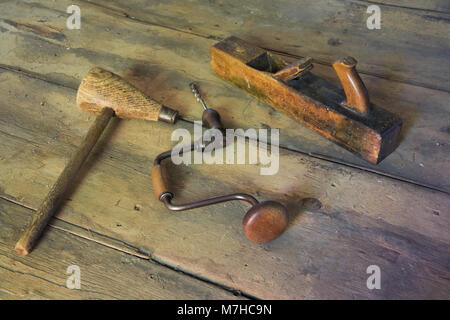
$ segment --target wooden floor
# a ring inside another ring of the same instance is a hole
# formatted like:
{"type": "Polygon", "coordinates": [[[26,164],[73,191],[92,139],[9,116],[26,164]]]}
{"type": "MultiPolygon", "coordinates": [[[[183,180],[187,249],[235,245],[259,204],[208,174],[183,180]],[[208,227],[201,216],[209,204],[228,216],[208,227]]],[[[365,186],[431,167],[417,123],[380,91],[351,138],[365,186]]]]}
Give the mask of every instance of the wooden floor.
{"type": "Polygon", "coordinates": [[[247,299],[315,299],[450,298],[450,58],[450,6],[446,0],[420,1],[377,1],[382,11],[382,30],[368,31],[365,25],[366,10],[371,1],[305,1],[300,11],[298,0],[288,0],[268,6],[269,1],[189,1],[106,1],[1,1],[0,7],[0,299],[247,299]],[[373,102],[400,115],[405,122],[400,147],[378,166],[367,163],[215,76],[209,68],[209,47],[230,34],[284,56],[287,60],[309,55],[317,60],[313,72],[336,83],[337,79],[329,64],[342,55],[352,55],[360,61],[359,70],[373,102]],[[267,244],[252,244],[242,234],[241,223],[247,204],[227,203],[180,213],[171,213],[154,198],[149,170],[156,155],[173,147],[170,136],[174,128],[192,129],[192,121],[200,119],[202,110],[189,91],[188,83],[197,80],[208,104],[220,112],[225,126],[233,128],[280,128],[280,171],[274,176],[259,176],[260,165],[209,166],[173,167],[179,179],[170,182],[181,202],[227,192],[247,192],[262,200],[275,199],[286,205],[290,213],[290,227],[282,237],[267,244]],[[37,247],[28,257],[18,257],[12,247],[92,122],[93,116],[75,107],[76,88],[87,71],[96,65],[121,74],[151,97],[179,111],[183,119],[174,126],[158,123],[114,119],[69,191],[67,198],[37,247]],[[67,6],[77,3],[82,11],[81,30],[66,29],[67,6]],[[66,268],[77,264],[81,271],[81,290],[66,289],[66,268]],[[381,269],[381,289],[368,290],[366,268],[375,264],[381,269]]]}

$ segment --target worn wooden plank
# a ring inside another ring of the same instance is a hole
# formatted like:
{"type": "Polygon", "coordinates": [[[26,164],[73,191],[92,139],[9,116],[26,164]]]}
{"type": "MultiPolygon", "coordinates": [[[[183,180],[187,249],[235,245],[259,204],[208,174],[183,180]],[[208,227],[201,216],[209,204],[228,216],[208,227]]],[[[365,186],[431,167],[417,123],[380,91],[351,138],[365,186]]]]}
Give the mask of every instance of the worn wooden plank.
{"type": "MultiPolygon", "coordinates": [[[[247,192],[261,199],[276,199],[288,207],[291,222],[286,234],[269,244],[253,244],[242,235],[241,222],[247,206],[240,203],[227,203],[177,214],[168,212],[154,196],[148,171],[155,156],[172,145],[169,138],[174,126],[138,121],[116,120],[112,125],[76,181],[58,215],[60,219],[133,245],[163,263],[260,298],[444,298],[449,296],[449,217],[450,197],[442,193],[287,151],[281,151],[279,173],[269,177],[259,175],[260,165],[201,165],[173,168],[177,181],[169,180],[180,202],[226,192],[247,192]],[[377,264],[382,270],[382,290],[367,290],[366,267],[377,264]]],[[[0,103],[1,158],[0,183],[2,196],[36,208],[64,165],[66,159],[80,141],[93,118],[75,107],[75,92],[70,89],[4,71],[0,76],[0,90],[6,93],[0,103]],[[45,104],[40,103],[45,94],[45,104]]],[[[181,123],[177,125],[191,130],[190,125],[181,123]]]]}
{"type": "Polygon", "coordinates": [[[331,0],[309,1],[248,1],[244,4],[240,1],[190,1],[189,5],[175,0],[160,2],[107,0],[90,2],[114,9],[133,18],[209,37],[222,38],[232,35],[252,41],[266,48],[298,56],[311,56],[320,61],[329,64],[342,56],[352,55],[359,61],[359,70],[368,74],[376,75],[386,78],[450,91],[450,83],[447,76],[450,66],[448,54],[450,44],[449,37],[450,31],[448,3],[443,7],[440,3],[432,1],[429,6],[438,8],[447,12],[412,9],[404,6],[387,5],[377,2],[381,10],[381,30],[369,30],[366,25],[368,17],[367,8],[374,3],[367,1],[335,1],[331,0]]]}
{"type": "MultiPolygon", "coordinates": [[[[86,72],[93,66],[98,65],[124,75],[150,96],[169,106],[180,110],[183,117],[191,121],[200,118],[202,112],[189,90],[188,83],[193,80],[199,81],[201,90],[209,104],[220,112],[227,127],[258,128],[264,127],[281,128],[280,142],[281,146],[371,170],[449,192],[450,188],[450,154],[448,121],[450,111],[448,107],[449,93],[390,81],[371,76],[363,76],[373,102],[401,116],[405,123],[400,147],[378,166],[371,165],[307,129],[293,120],[269,107],[214,76],[209,67],[209,48],[215,41],[196,36],[142,23],[115,15],[111,11],[87,4],[89,10],[83,10],[83,26],[81,30],[64,30],[66,15],[63,10],[69,2],[60,0],[57,4],[44,1],[39,5],[24,2],[0,4],[2,20],[1,25],[6,31],[0,34],[0,63],[16,69],[21,68],[34,75],[75,89],[86,72]]],[[[330,68],[317,65],[313,72],[331,81],[338,81],[330,68]]]]}
{"type": "Polygon", "coordinates": [[[232,293],[215,286],[147,260],[121,252],[73,235],[73,230],[69,233],[63,229],[73,229],[70,225],[58,222],[53,227],[49,227],[35,251],[27,257],[20,257],[12,249],[23,228],[24,221],[29,220],[33,211],[7,201],[0,199],[0,299],[232,299],[237,298],[232,293]],[[67,289],[66,282],[68,277],[67,268],[72,265],[77,265],[80,269],[81,289],[67,289]]]}
{"type": "Polygon", "coordinates": [[[409,9],[428,10],[437,11],[445,13],[450,13],[450,3],[446,0],[434,0],[430,1],[414,0],[380,0],[373,3],[378,3],[390,6],[397,7],[401,7],[409,9]]]}

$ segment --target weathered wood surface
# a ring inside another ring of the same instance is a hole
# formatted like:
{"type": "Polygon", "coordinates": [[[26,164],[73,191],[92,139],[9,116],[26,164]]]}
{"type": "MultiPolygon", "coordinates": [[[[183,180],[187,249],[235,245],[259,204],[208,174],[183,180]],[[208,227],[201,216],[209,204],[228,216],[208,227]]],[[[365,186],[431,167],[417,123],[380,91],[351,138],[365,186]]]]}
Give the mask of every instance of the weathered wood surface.
{"type": "MultiPolygon", "coordinates": [[[[202,112],[189,90],[188,83],[193,80],[199,81],[201,90],[209,104],[221,113],[224,124],[229,127],[252,128],[268,127],[281,128],[280,142],[282,146],[353,166],[357,166],[444,191],[450,193],[450,166],[449,125],[450,111],[448,107],[449,93],[383,79],[363,74],[372,102],[400,115],[404,122],[403,134],[399,148],[379,165],[371,165],[323,138],[291,119],[214,76],[209,67],[209,47],[216,41],[194,35],[144,23],[119,15],[113,11],[101,8],[88,3],[81,3],[83,18],[81,31],[64,29],[67,16],[64,11],[71,1],[43,1],[39,4],[23,2],[8,2],[0,4],[0,25],[2,29],[0,36],[0,64],[8,68],[27,70],[28,74],[76,89],[85,73],[93,66],[98,65],[122,74],[153,98],[169,106],[180,110],[181,115],[188,120],[200,119],[202,112]]],[[[317,65],[313,72],[329,80],[337,82],[337,78],[331,68],[317,65]]]]}
{"type": "Polygon", "coordinates": [[[393,7],[404,7],[408,9],[412,9],[427,10],[436,11],[446,13],[450,13],[450,3],[446,0],[433,0],[429,1],[417,0],[381,0],[375,2],[382,4],[389,5],[393,7]]]}
{"type": "Polygon", "coordinates": [[[72,234],[76,231],[74,226],[57,220],[52,222],[53,226],[48,228],[37,249],[34,253],[26,257],[19,257],[12,249],[15,241],[21,234],[24,221],[30,220],[33,211],[7,201],[0,198],[0,299],[232,299],[237,297],[228,291],[160,265],[154,262],[112,249],[72,234]],[[67,289],[66,282],[68,277],[67,268],[72,265],[80,266],[81,289],[67,289]]]}
{"type": "Polygon", "coordinates": [[[232,36],[214,45],[211,49],[211,67],[214,73],[271,106],[276,110],[284,113],[307,127],[371,163],[377,164],[396,149],[399,143],[402,121],[397,115],[371,104],[365,86],[356,70],[356,60],[350,57],[346,57],[333,64],[345,93],[338,87],[334,87],[328,82],[310,73],[290,82],[279,80],[275,69],[291,68],[292,64],[287,66],[285,61],[276,57],[270,57],[270,63],[268,52],[252,45],[236,37],[232,36]],[[262,55],[266,58],[263,63],[257,57],[262,55]],[[258,59],[258,65],[248,65],[258,59]],[[345,101],[345,108],[340,104],[345,101]],[[349,108],[354,112],[347,112],[349,108]]]}
{"type": "Polygon", "coordinates": [[[172,0],[162,2],[107,0],[89,1],[115,10],[123,14],[139,20],[217,39],[223,39],[231,34],[256,43],[263,47],[276,51],[298,56],[310,56],[324,63],[330,64],[339,57],[350,55],[356,57],[360,63],[359,68],[362,72],[390,79],[450,91],[448,75],[450,68],[448,53],[450,49],[450,8],[447,1],[422,1],[428,4],[418,4],[402,2],[398,6],[394,0],[385,5],[376,1],[381,10],[381,30],[369,30],[365,24],[368,18],[367,7],[375,3],[368,1],[336,1],[332,0],[300,1],[296,0],[278,1],[217,1],[195,1],[183,2],[172,0]]]}
{"type": "MultiPolygon", "coordinates": [[[[239,203],[228,203],[181,213],[171,213],[154,197],[149,172],[154,157],[172,145],[168,139],[174,127],[166,124],[116,119],[75,183],[58,216],[62,220],[101,234],[107,239],[119,239],[162,263],[260,298],[448,298],[450,291],[449,280],[450,237],[448,233],[450,197],[443,193],[281,149],[279,174],[270,177],[258,175],[260,166],[214,166],[204,165],[172,168],[179,179],[170,182],[180,202],[226,192],[247,192],[261,199],[274,199],[286,205],[290,213],[291,224],[285,234],[271,243],[260,245],[248,241],[242,233],[241,224],[247,205],[239,203]],[[377,264],[382,270],[382,290],[367,290],[366,267],[377,264]]],[[[43,198],[63,167],[68,156],[81,140],[94,117],[75,107],[75,91],[5,70],[0,75],[0,91],[5,93],[0,102],[0,141],[1,157],[0,184],[2,197],[35,208],[43,198]]],[[[191,128],[191,124],[180,122],[177,127],[191,128]]]]}

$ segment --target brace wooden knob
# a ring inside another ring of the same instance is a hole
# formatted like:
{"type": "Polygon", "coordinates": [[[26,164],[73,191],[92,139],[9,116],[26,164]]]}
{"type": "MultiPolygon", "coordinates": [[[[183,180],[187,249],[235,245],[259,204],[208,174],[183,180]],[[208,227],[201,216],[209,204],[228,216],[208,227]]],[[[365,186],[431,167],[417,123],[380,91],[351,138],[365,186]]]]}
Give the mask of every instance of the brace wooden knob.
{"type": "Polygon", "coordinates": [[[334,62],[333,66],[340,80],[342,86],[344,90],[346,97],[346,101],[342,104],[357,111],[360,113],[364,114],[368,112],[370,103],[369,100],[368,92],[356,69],[357,60],[352,57],[344,57],[334,62]]]}
{"type": "Polygon", "coordinates": [[[274,201],[264,201],[253,206],[246,214],[243,220],[243,231],[246,237],[252,241],[259,243],[264,243],[273,240],[281,235],[287,227],[288,221],[287,209],[279,203],[274,201]]]}
{"type": "Polygon", "coordinates": [[[77,105],[82,109],[98,114],[106,107],[113,109],[116,117],[130,119],[139,119],[155,121],[159,120],[170,123],[174,123],[177,115],[177,111],[164,106],[143,94],[141,91],[126,81],[121,77],[111,72],[98,67],[93,67],[88,73],[83,80],[78,90],[77,97],[77,105]]]}

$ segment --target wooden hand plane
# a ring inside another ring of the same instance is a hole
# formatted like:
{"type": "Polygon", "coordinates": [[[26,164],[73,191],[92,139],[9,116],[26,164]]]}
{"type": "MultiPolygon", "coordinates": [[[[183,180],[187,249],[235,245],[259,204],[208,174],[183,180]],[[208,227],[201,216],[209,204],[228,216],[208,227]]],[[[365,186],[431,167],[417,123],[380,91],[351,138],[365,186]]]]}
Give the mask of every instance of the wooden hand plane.
{"type": "Polygon", "coordinates": [[[263,49],[251,45],[238,38],[232,36],[211,46],[211,66],[213,71],[222,78],[245,90],[276,109],[285,113],[316,132],[376,165],[398,147],[402,121],[398,116],[384,109],[370,103],[367,90],[356,70],[356,60],[351,57],[342,58],[333,63],[333,67],[339,77],[343,90],[310,72],[313,66],[311,58],[305,58],[290,64],[263,49]]]}

